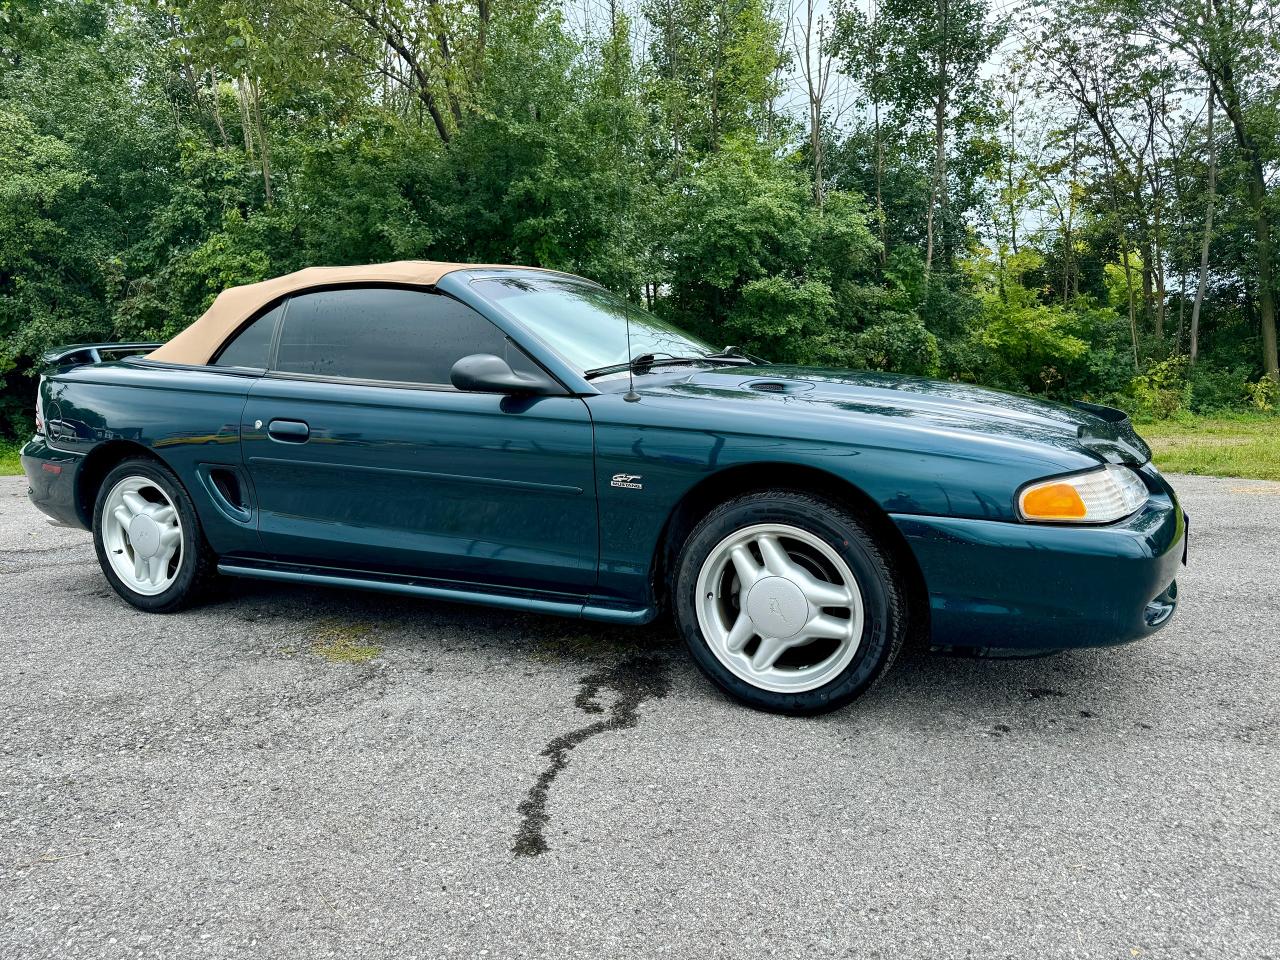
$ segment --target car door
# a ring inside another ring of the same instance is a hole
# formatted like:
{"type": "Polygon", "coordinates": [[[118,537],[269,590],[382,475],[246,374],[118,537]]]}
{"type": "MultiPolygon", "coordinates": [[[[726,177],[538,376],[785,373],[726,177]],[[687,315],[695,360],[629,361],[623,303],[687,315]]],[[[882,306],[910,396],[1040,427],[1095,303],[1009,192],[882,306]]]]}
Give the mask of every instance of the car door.
{"type": "Polygon", "coordinates": [[[263,548],[274,558],[349,568],[413,573],[474,583],[586,592],[596,580],[597,522],[593,476],[593,431],[586,405],[574,396],[515,397],[458,391],[449,384],[449,372],[456,359],[475,353],[498,354],[518,369],[535,365],[504,333],[473,309],[441,293],[395,287],[360,287],[309,292],[289,298],[277,323],[270,371],[251,389],[242,424],[244,463],[253,483],[263,548]]]}

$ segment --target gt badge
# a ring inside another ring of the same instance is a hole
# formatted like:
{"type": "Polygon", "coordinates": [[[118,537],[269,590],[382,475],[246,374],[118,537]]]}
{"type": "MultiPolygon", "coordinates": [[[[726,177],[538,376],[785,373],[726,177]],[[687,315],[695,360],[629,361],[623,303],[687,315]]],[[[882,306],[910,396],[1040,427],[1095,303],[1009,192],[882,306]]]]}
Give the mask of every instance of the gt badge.
{"type": "Polygon", "coordinates": [[[638,482],[642,479],[641,475],[636,475],[624,473],[614,474],[611,480],[611,486],[613,487],[638,490],[643,489],[642,483],[638,482]]]}

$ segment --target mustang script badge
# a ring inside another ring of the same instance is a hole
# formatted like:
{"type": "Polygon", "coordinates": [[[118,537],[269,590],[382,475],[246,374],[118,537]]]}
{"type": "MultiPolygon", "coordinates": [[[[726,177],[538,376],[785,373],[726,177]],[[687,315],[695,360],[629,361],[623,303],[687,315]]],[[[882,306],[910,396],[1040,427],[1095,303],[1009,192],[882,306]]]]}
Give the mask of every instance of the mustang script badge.
{"type": "Polygon", "coordinates": [[[639,490],[644,488],[642,483],[638,482],[642,479],[641,475],[637,475],[622,473],[613,475],[610,486],[614,487],[639,490]]]}

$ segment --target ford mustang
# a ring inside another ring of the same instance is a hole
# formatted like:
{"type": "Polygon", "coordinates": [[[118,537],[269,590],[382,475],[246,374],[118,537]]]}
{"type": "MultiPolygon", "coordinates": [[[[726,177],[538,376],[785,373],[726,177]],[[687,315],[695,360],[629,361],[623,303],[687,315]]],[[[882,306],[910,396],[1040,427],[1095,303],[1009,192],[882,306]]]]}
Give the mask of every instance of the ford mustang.
{"type": "Polygon", "coordinates": [[[819,713],[847,704],[884,677],[904,643],[1030,652],[1132,641],[1163,627],[1177,606],[1176,574],[1186,555],[1186,515],[1123,412],[1085,403],[1062,405],[960,384],[884,374],[775,364],[702,342],[590,281],[543,269],[416,262],[314,269],[224,291],[203,316],[165,344],[81,344],[50,352],[39,388],[35,435],[21,453],[33,502],[54,521],[91,530],[103,573],[118,596],[143,611],[170,612],[192,603],[217,574],[369,589],[625,624],[671,615],[698,666],[721,690],[756,708],[795,714],[819,713]]]}

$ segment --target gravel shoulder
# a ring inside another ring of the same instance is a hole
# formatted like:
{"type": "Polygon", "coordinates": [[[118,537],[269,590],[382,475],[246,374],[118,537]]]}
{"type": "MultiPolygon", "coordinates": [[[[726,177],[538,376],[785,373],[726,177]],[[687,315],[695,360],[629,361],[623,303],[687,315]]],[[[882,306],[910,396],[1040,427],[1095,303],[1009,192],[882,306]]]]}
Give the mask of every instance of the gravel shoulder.
{"type": "Polygon", "coordinates": [[[47,526],[26,500],[22,478],[0,478],[0,957],[556,957],[1274,957],[1280,955],[1280,552],[1280,482],[1174,477],[1191,517],[1191,566],[1180,579],[1182,609],[1165,632],[1126,647],[1004,662],[913,655],[867,699],[832,716],[803,721],[752,713],[725,700],[698,675],[669,628],[613,629],[559,619],[392,598],[233,580],[215,603],[171,617],[144,615],[120,603],[101,578],[87,534],[47,526]]]}

